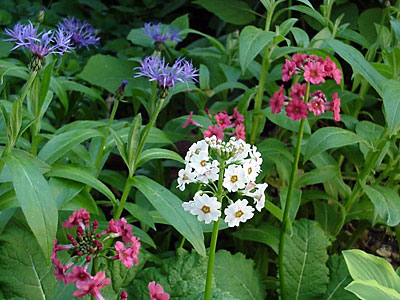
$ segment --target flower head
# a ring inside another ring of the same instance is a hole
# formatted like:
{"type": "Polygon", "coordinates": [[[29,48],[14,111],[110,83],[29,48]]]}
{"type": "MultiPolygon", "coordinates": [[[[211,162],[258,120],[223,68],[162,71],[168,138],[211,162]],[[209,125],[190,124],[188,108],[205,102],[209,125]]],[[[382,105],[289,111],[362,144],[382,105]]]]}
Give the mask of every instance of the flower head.
{"type": "Polygon", "coordinates": [[[90,45],[96,45],[100,39],[96,34],[94,29],[88,22],[79,20],[72,17],[69,18],[63,18],[61,22],[57,26],[62,29],[62,30],[71,35],[71,40],[78,48],[85,47],[88,49],[90,45]]]}
{"type": "Polygon", "coordinates": [[[182,40],[179,37],[180,30],[177,28],[173,26],[169,25],[164,25],[164,27],[162,23],[155,23],[149,22],[144,24],[143,29],[146,35],[153,39],[156,43],[164,43],[168,41],[179,42],[182,40]]]}
{"type": "Polygon", "coordinates": [[[173,87],[178,82],[186,83],[187,84],[192,81],[197,81],[196,79],[198,70],[194,68],[191,62],[189,62],[182,58],[177,59],[171,67],[168,63],[164,63],[166,59],[152,56],[148,56],[141,62],[141,66],[137,68],[139,71],[135,77],[145,76],[149,78],[149,81],[157,81],[157,83],[165,89],[166,88],[173,87]]]}
{"type": "Polygon", "coordinates": [[[76,283],[79,281],[84,281],[89,280],[92,278],[90,274],[87,271],[88,265],[84,266],[86,267],[76,266],[74,266],[67,276],[69,283],[76,283]]]}
{"type": "Polygon", "coordinates": [[[246,183],[246,177],[245,172],[242,166],[236,165],[230,165],[226,170],[224,176],[223,186],[230,192],[235,192],[239,189],[243,189],[245,187],[246,183]]]}
{"type": "Polygon", "coordinates": [[[7,41],[15,42],[15,46],[10,50],[14,50],[20,48],[27,48],[31,51],[33,55],[42,59],[50,53],[62,55],[66,52],[71,52],[72,46],[71,39],[72,35],[60,28],[56,30],[42,31],[38,33],[38,29],[33,27],[32,23],[30,21],[28,25],[23,25],[19,23],[15,25],[13,29],[6,29],[5,32],[10,38],[4,40],[7,41]]]}
{"type": "Polygon", "coordinates": [[[238,140],[239,139],[244,140],[246,139],[245,132],[245,126],[242,122],[241,124],[238,124],[235,129],[236,129],[235,134],[238,140]]]}
{"type": "Polygon", "coordinates": [[[119,237],[120,236],[124,242],[124,243],[128,244],[132,241],[133,237],[132,229],[132,225],[128,224],[126,219],[125,218],[121,218],[117,220],[110,220],[109,222],[109,226],[103,234],[109,233],[113,233],[114,238],[115,237],[119,237]]]}
{"type": "Polygon", "coordinates": [[[211,197],[206,194],[199,191],[194,195],[194,200],[189,202],[189,204],[183,205],[184,209],[192,214],[196,216],[199,221],[204,221],[207,225],[213,221],[217,221],[221,214],[220,207],[221,209],[221,204],[216,197],[211,197]]]}
{"type": "Polygon", "coordinates": [[[62,225],[65,228],[71,229],[77,226],[81,227],[83,229],[89,224],[90,214],[85,210],[87,209],[79,209],[78,211],[74,211],[72,216],[69,217],[69,219],[63,222],[62,225]]]}
{"type": "Polygon", "coordinates": [[[118,255],[113,259],[121,259],[122,263],[128,268],[132,268],[134,261],[136,266],[138,263],[138,258],[139,250],[141,245],[139,241],[139,239],[133,238],[132,239],[132,245],[129,247],[125,247],[125,246],[122,242],[118,241],[115,244],[115,250],[118,255]]]}
{"type": "Polygon", "coordinates": [[[331,102],[327,102],[326,105],[328,109],[329,110],[333,112],[333,114],[335,121],[339,122],[341,119],[340,114],[340,110],[341,100],[338,96],[338,94],[337,92],[333,94],[333,101],[331,102]]]}
{"type": "Polygon", "coordinates": [[[288,117],[290,117],[292,121],[303,119],[305,119],[307,116],[308,115],[307,106],[303,100],[299,100],[295,99],[291,101],[290,101],[288,105],[285,110],[288,117]]]}
{"type": "Polygon", "coordinates": [[[281,107],[287,103],[285,102],[286,96],[284,96],[283,91],[283,86],[282,84],[279,90],[280,91],[275,92],[274,96],[270,99],[271,112],[274,113],[280,113],[281,111],[281,107]]]}
{"type": "Polygon", "coordinates": [[[75,292],[74,291],[73,296],[80,298],[84,298],[83,297],[89,294],[95,297],[96,300],[104,300],[104,298],[101,294],[100,291],[104,286],[108,286],[110,284],[111,280],[110,278],[105,278],[105,272],[101,271],[99,271],[95,276],[90,278],[89,280],[76,282],[76,286],[79,290],[75,292]]]}
{"type": "Polygon", "coordinates": [[[223,112],[218,112],[215,116],[215,118],[219,127],[223,128],[222,129],[226,128],[231,127],[231,119],[232,117],[228,115],[226,111],[221,111],[223,112]]]}
{"type": "Polygon", "coordinates": [[[304,67],[304,77],[305,81],[310,82],[313,84],[318,84],[324,82],[325,82],[325,78],[326,74],[325,71],[324,66],[322,63],[318,62],[308,62],[304,67]]]}
{"type": "Polygon", "coordinates": [[[218,138],[216,139],[222,140],[224,136],[224,133],[222,128],[218,126],[212,126],[210,125],[207,130],[206,129],[203,133],[203,137],[205,138],[213,136],[215,136],[218,138]]]}
{"type": "Polygon", "coordinates": [[[150,300],[168,300],[170,299],[170,295],[169,294],[164,292],[163,288],[160,284],[156,284],[156,283],[157,282],[153,281],[148,284],[148,288],[150,295],[150,300]]]}
{"type": "Polygon", "coordinates": [[[241,222],[246,222],[247,220],[252,218],[254,214],[254,208],[250,206],[247,205],[249,201],[245,200],[237,200],[237,201],[229,205],[224,211],[225,215],[226,215],[225,220],[229,227],[239,226],[240,221],[241,222]]]}
{"type": "Polygon", "coordinates": [[[244,195],[251,197],[256,205],[256,209],[260,212],[265,206],[265,199],[266,199],[265,195],[265,191],[268,186],[268,184],[267,183],[255,184],[251,182],[250,182],[246,188],[244,192],[244,195]]]}
{"type": "Polygon", "coordinates": [[[282,80],[285,81],[285,82],[290,80],[295,73],[296,75],[296,64],[294,61],[286,59],[285,62],[284,66],[282,68],[282,80]]]}

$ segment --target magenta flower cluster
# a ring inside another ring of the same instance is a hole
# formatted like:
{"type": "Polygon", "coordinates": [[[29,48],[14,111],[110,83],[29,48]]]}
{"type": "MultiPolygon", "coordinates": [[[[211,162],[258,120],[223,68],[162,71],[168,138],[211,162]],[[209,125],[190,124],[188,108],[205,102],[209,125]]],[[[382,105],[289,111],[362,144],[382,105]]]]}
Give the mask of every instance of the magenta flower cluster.
{"type": "MultiPolygon", "coordinates": [[[[207,114],[214,125],[210,125],[203,133],[204,138],[210,137],[216,135],[217,139],[222,140],[226,134],[231,136],[235,135],[237,139],[245,140],[245,133],[244,116],[238,112],[237,107],[235,107],[233,115],[228,115],[227,111],[219,111],[215,114],[211,115],[208,109],[206,109],[207,114]]],[[[202,126],[193,120],[193,112],[191,111],[188,119],[181,128],[186,128],[190,124],[198,127],[202,126]]]]}
{"type": "Polygon", "coordinates": [[[77,290],[72,295],[81,299],[86,295],[92,295],[96,300],[100,300],[104,299],[100,292],[103,287],[109,285],[111,281],[109,278],[105,278],[105,271],[99,271],[93,276],[87,272],[88,266],[92,260],[101,256],[106,256],[110,259],[116,260],[120,259],[127,268],[131,268],[134,264],[138,264],[138,258],[139,250],[141,245],[139,239],[135,237],[132,232],[132,225],[128,224],[124,218],[109,221],[109,225],[107,229],[101,233],[96,233],[99,223],[95,221],[90,224],[90,214],[84,209],[73,212],[72,216],[62,224],[64,228],[71,229],[76,229],[76,237],[69,234],[67,236],[71,243],[67,245],[58,245],[57,239],[55,241],[51,260],[55,267],[54,272],[58,281],[62,281],[66,285],[72,283],[76,285],[77,290]],[[72,255],[69,261],[64,266],[57,257],[57,252],[62,250],[68,250],[72,255]],[[122,242],[117,240],[114,245],[113,255],[109,255],[110,249],[103,249],[104,241],[111,239],[121,238],[122,242]],[[84,266],[77,265],[77,263],[82,257],[86,259],[84,266]]]}
{"type": "MultiPolygon", "coordinates": [[[[297,82],[291,87],[288,97],[284,95],[283,84],[270,100],[271,113],[280,113],[283,106],[285,106],[286,115],[293,121],[303,119],[311,112],[316,116],[325,113],[325,111],[332,111],[335,120],[340,121],[340,100],[338,93],[334,93],[331,101],[327,101],[327,98],[321,90],[316,90],[305,100],[306,89],[307,83],[302,84],[297,82]]],[[[293,75],[302,75],[305,81],[311,84],[319,84],[325,82],[326,78],[332,78],[339,85],[342,78],[342,74],[333,61],[328,56],[324,59],[314,55],[300,54],[294,54],[291,60],[287,59],[282,69],[282,81],[289,81],[293,75]]]]}
{"type": "Polygon", "coordinates": [[[140,71],[134,76],[137,77],[144,76],[149,78],[149,81],[156,81],[158,85],[166,89],[174,86],[178,82],[186,83],[187,84],[192,81],[196,82],[197,81],[196,77],[198,76],[198,70],[194,68],[191,62],[189,62],[182,58],[178,58],[173,65],[169,65],[169,63],[166,63],[164,58],[160,58],[156,56],[148,56],[141,62],[141,66],[136,68],[140,71]]]}

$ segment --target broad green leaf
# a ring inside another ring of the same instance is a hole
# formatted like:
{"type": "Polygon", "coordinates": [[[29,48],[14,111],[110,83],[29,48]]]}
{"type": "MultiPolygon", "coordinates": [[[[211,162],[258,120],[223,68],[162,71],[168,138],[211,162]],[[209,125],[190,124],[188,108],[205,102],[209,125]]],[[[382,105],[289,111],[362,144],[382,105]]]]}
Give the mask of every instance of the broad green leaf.
{"type": "Polygon", "coordinates": [[[272,40],[274,36],[274,32],[268,32],[255,27],[256,26],[246,26],[241,32],[239,38],[239,58],[242,71],[243,74],[248,66],[266,45],[272,40]]]}
{"type": "Polygon", "coordinates": [[[205,250],[203,233],[199,222],[196,217],[184,211],[182,207],[182,201],[168,190],[154,181],[144,176],[135,176],[132,181],[132,184],[141,192],[145,195],[145,196],[159,213],[179,232],[192,244],[194,248],[200,255],[205,256],[206,254],[205,250]]]}
{"type": "Polygon", "coordinates": [[[51,77],[50,83],[50,87],[53,92],[54,90],[54,92],[60,100],[62,104],[64,107],[65,111],[68,111],[69,105],[68,95],[67,95],[66,91],[62,85],[61,81],[56,77],[51,77]]]}
{"type": "Polygon", "coordinates": [[[361,250],[355,249],[343,251],[343,255],[345,259],[349,272],[352,277],[354,281],[362,281],[375,280],[379,284],[385,287],[393,289],[400,293],[400,278],[394,270],[392,266],[385,259],[368,254],[361,250]]]}
{"type": "Polygon", "coordinates": [[[363,10],[361,14],[359,15],[358,20],[358,25],[359,31],[371,44],[376,42],[377,38],[377,32],[375,26],[375,24],[381,24],[381,21],[383,12],[382,8],[378,7],[374,7],[376,8],[371,8],[363,10]]]}
{"type": "MultiPolygon", "coordinates": [[[[294,189],[293,192],[292,196],[292,200],[289,213],[289,218],[291,224],[294,221],[301,203],[301,199],[302,191],[299,189],[294,189]]],[[[288,187],[284,186],[280,188],[280,204],[281,202],[282,211],[284,211],[286,204],[287,199],[288,187]]]]}
{"type": "Polygon", "coordinates": [[[40,172],[26,159],[11,154],[4,157],[4,161],[11,172],[13,179],[14,189],[18,200],[28,224],[36,238],[44,254],[47,263],[49,262],[53,247],[55,237],[57,229],[58,217],[57,205],[51,190],[46,180],[40,172]]]}
{"type": "Polygon", "coordinates": [[[348,130],[343,129],[338,127],[325,127],[319,129],[313,133],[305,146],[304,151],[304,161],[306,161],[316,154],[320,153],[332,148],[336,148],[361,142],[363,142],[363,139],[354,133],[348,130]]]}
{"type": "Polygon", "coordinates": [[[207,66],[203,64],[200,64],[199,71],[199,83],[200,87],[202,90],[206,90],[210,89],[210,74],[209,70],[207,66]]]}
{"type": "Polygon", "coordinates": [[[136,167],[140,167],[141,166],[145,163],[151,160],[156,159],[169,159],[184,163],[184,161],[182,157],[177,153],[173,151],[165,149],[159,148],[152,148],[142,152],[139,156],[136,167]]]}
{"type": "Polygon", "coordinates": [[[305,47],[305,48],[309,46],[310,40],[306,32],[300,28],[294,27],[290,29],[296,41],[296,45],[300,46],[301,47],[305,47]]]}
{"type": "Polygon", "coordinates": [[[16,208],[7,208],[9,209],[0,210],[0,237],[3,232],[3,231],[14,214],[16,210],[16,208]]]}
{"type": "MultiPolygon", "coordinates": [[[[190,254],[184,250],[178,248],[176,257],[167,258],[162,260],[160,267],[147,267],[140,272],[135,279],[128,290],[128,295],[135,295],[135,300],[149,300],[149,293],[147,287],[149,282],[155,281],[163,286],[165,292],[170,294],[170,300],[200,300],[204,299],[205,281],[207,269],[207,258],[199,255],[195,252],[190,254]]],[[[234,297],[227,291],[221,291],[220,287],[215,285],[215,275],[212,281],[212,291],[211,300],[241,300],[245,298],[234,297]]],[[[234,284],[240,279],[236,279],[232,284],[234,284]]]]}
{"type": "Polygon", "coordinates": [[[330,279],[328,284],[328,288],[326,294],[320,300],[357,300],[357,297],[344,289],[352,280],[350,275],[347,269],[346,264],[343,257],[335,254],[330,256],[327,264],[330,272],[330,279]]]}
{"type": "Polygon", "coordinates": [[[221,0],[217,1],[209,0],[197,0],[193,3],[200,5],[226,22],[237,25],[245,25],[250,23],[255,20],[255,16],[248,5],[245,1],[233,0],[221,0]]]}
{"type": "Polygon", "coordinates": [[[397,191],[392,189],[388,187],[380,186],[374,186],[370,185],[362,184],[362,188],[369,198],[374,205],[376,211],[379,217],[379,219],[389,226],[395,226],[399,224],[400,220],[400,198],[397,191]]]}
{"type": "Polygon", "coordinates": [[[276,254],[278,254],[279,242],[279,231],[276,227],[269,225],[263,225],[255,228],[251,228],[247,227],[242,229],[241,227],[237,232],[233,232],[233,236],[242,240],[253,241],[263,243],[271,247],[276,254]]]}
{"type": "Polygon", "coordinates": [[[137,152],[137,148],[139,144],[140,140],[140,131],[142,124],[142,119],[141,114],[138,114],[134,119],[130,127],[127,144],[126,153],[127,151],[128,167],[131,175],[133,175],[134,169],[139,167],[134,165],[138,156],[137,152]]]}
{"type": "Polygon", "coordinates": [[[137,219],[150,227],[155,230],[156,230],[153,218],[152,217],[147,210],[142,207],[138,205],[133,203],[127,202],[124,207],[131,215],[137,219]]]}
{"type": "Polygon", "coordinates": [[[148,48],[153,46],[154,41],[153,40],[152,38],[145,34],[143,28],[135,28],[130,31],[127,37],[127,38],[132,44],[137,45],[148,48]]]}
{"type": "Polygon", "coordinates": [[[49,179],[49,185],[56,200],[58,208],[59,209],[66,203],[70,200],[74,198],[83,188],[84,186],[81,184],[74,181],[69,180],[60,178],[56,178],[54,177],[49,179]]]}
{"type": "MultiPolygon", "coordinates": [[[[180,34],[185,35],[191,33],[197,34],[204,37],[209,40],[210,43],[217,49],[221,52],[225,52],[225,48],[223,44],[213,37],[209,35],[203,33],[199,31],[192,29],[187,29],[180,32],[182,33],[180,34]]],[[[202,51],[204,51],[203,48],[202,51]]]]}
{"type": "Polygon", "coordinates": [[[328,39],[323,42],[331,49],[332,49],[348,63],[352,67],[354,71],[359,72],[380,95],[382,96],[383,86],[386,80],[363,56],[358,50],[353,47],[342,42],[337,40],[328,39]]]}
{"type": "Polygon", "coordinates": [[[366,280],[364,281],[358,280],[349,284],[346,288],[346,290],[350,291],[356,295],[362,300],[400,300],[400,293],[393,289],[383,286],[379,284],[374,280],[366,280]]]}
{"type": "MultiPolygon", "coordinates": [[[[53,266],[47,264],[42,252],[41,247],[37,242],[33,234],[15,223],[10,223],[6,228],[4,232],[0,237],[0,281],[1,291],[6,299],[17,299],[13,297],[20,299],[29,299],[46,300],[51,299],[56,283],[56,278],[52,271],[53,266]]],[[[51,245],[53,247],[54,238],[51,245]]]]}
{"type": "Polygon", "coordinates": [[[133,80],[132,76],[133,72],[132,70],[135,65],[133,62],[126,60],[116,58],[108,55],[97,54],[91,57],[81,73],[78,76],[82,79],[92,84],[103,88],[109,92],[114,93],[124,80],[127,80],[129,83],[126,88],[126,95],[129,95],[132,87],[131,84],[133,80]]]}
{"type": "Polygon", "coordinates": [[[311,7],[309,7],[301,5],[295,5],[297,6],[292,6],[288,8],[292,10],[298,11],[307,15],[313,18],[321,24],[324,25],[326,22],[325,18],[317,11],[311,7]]]}
{"type": "Polygon", "coordinates": [[[329,242],[323,231],[319,226],[317,222],[305,219],[301,219],[293,223],[293,232],[291,236],[287,234],[284,251],[284,270],[286,286],[286,299],[291,300],[320,300],[327,290],[326,286],[329,281],[329,272],[326,263],[328,259],[327,250],[329,242]]]}
{"type": "Polygon", "coordinates": [[[96,178],[85,168],[80,166],[70,165],[62,165],[54,164],[50,172],[45,174],[51,177],[58,177],[68,179],[86,184],[99,191],[100,192],[113,202],[117,201],[116,200],[114,195],[109,188],[96,178]]]}
{"type": "Polygon", "coordinates": [[[103,102],[104,102],[103,98],[100,96],[99,92],[92,88],[89,88],[77,82],[68,80],[66,79],[60,79],[60,84],[68,91],[75,91],[80,92],[91,98],[99,100],[103,102]]]}
{"type": "Polygon", "coordinates": [[[50,139],[43,147],[40,151],[38,155],[39,158],[48,164],[52,164],[62,157],[65,154],[76,146],[80,144],[86,140],[94,137],[103,135],[98,130],[92,129],[78,129],[59,134],[50,139]]]}
{"type": "Polygon", "coordinates": [[[339,174],[339,169],[337,166],[333,165],[329,165],[315,169],[311,171],[298,176],[296,178],[295,187],[299,187],[321,183],[325,182],[333,178],[339,174]]]}
{"type": "Polygon", "coordinates": [[[12,19],[12,15],[7,11],[2,9],[0,9],[0,25],[6,25],[10,24],[12,19]]]}
{"type": "Polygon", "coordinates": [[[355,130],[357,134],[358,135],[364,139],[366,143],[360,143],[360,150],[363,154],[365,159],[366,158],[368,153],[371,149],[376,152],[375,146],[377,142],[380,138],[384,129],[383,127],[379,125],[372,122],[366,121],[361,121],[356,124],[356,128],[355,130]]]}
{"type": "Polygon", "coordinates": [[[400,91],[400,80],[390,80],[385,82],[383,86],[383,100],[386,118],[389,129],[391,132],[391,134],[395,134],[398,132],[400,124],[400,97],[399,99],[400,91]]]}
{"type": "Polygon", "coordinates": [[[215,254],[214,273],[216,284],[221,290],[231,292],[229,293],[240,299],[248,299],[254,300],[265,299],[266,296],[265,289],[262,282],[260,274],[254,269],[254,263],[251,259],[247,259],[242,253],[237,253],[233,255],[229,252],[225,250],[220,250],[215,254]]]}
{"type": "Polygon", "coordinates": [[[277,33],[278,33],[280,38],[283,37],[285,37],[290,31],[293,28],[294,24],[299,20],[295,18],[291,18],[289,19],[288,19],[283,22],[278,26],[279,30],[277,28],[277,33]]]}

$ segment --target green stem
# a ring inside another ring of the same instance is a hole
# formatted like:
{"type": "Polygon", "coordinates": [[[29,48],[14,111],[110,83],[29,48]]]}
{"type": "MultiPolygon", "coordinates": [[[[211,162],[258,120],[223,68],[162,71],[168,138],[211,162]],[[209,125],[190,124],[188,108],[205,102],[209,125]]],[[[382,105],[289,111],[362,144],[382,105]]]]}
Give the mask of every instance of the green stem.
{"type": "MultiPolygon", "coordinates": [[[[101,145],[95,163],[95,168],[97,169],[99,166],[102,159],[103,159],[104,149],[107,137],[108,137],[110,128],[111,128],[113,121],[115,117],[119,102],[117,99],[114,99],[114,102],[111,114],[110,115],[107,126],[105,130],[104,135],[102,138],[101,145]]],[[[98,170],[98,173],[100,173],[100,170],[98,170]]]]}
{"type": "MultiPolygon", "coordinates": [[[[258,137],[258,128],[260,123],[263,116],[260,113],[264,91],[264,89],[266,74],[268,70],[270,65],[269,58],[269,53],[270,49],[268,45],[265,48],[263,57],[262,64],[261,72],[258,85],[257,93],[255,98],[253,122],[251,131],[250,136],[250,144],[254,144],[258,137]]],[[[274,4],[267,13],[267,18],[265,27],[265,31],[269,31],[270,26],[275,6],[274,4]]]]}
{"type": "MultiPolygon", "coordinates": [[[[300,157],[301,147],[304,131],[305,123],[306,119],[302,119],[300,123],[297,141],[294,160],[292,169],[290,179],[286,201],[284,211],[281,230],[280,235],[279,252],[279,256],[278,260],[279,264],[279,274],[281,295],[281,299],[285,300],[285,294],[286,290],[284,274],[284,266],[283,264],[284,254],[285,238],[287,230],[289,226],[289,214],[291,206],[298,167],[299,159],[300,157]]],[[[310,89],[310,84],[308,81],[305,96],[305,102],[307,102],[309,97],[310,89]]]]}
{"type": "Polygon", "coordinates": [[[157,108],[155,113],[148,124],[146,126],[142,137],[139,143],[136,153],[134,168],[130,174],[129,174],[125,184],[124,190],[121,199],[120,203],[118,205],[117,210],[115,210],[114,216],[114,220],[115,220],[119,219],[121,215],[124,208],[124,206],[128,198],[131,188],[131,180],[136,170],[136,162],[146,143],[149,134],[151,129],[154,125],[159,114],[162,108],[165,98],[166,97],[163,97],[159,99],[157,108]]]}
{"type": "MultiPolygon", "coordinates": [[[[206,279],[205,293],[204,300],[211,300],[211,287],[213,272],[214,261],[218,234],[220,219],[219,217],[216,222],[214,222],[210,245],[208,263],[206,279]]],[[[222,185],[224,177],[225,161],[223,160],[220,165],[218,185],[217,198],[219,202],[222,202],[223,196],[223,189],[222,185]]]]}

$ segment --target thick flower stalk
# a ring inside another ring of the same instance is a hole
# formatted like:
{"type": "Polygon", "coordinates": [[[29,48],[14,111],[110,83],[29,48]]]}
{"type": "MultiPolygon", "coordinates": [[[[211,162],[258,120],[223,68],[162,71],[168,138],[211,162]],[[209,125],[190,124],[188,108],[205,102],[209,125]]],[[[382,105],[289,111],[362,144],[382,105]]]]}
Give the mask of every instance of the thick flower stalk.
{"type": "Polygon", "coordinates": [[[13,29],[5,29],[5,33],[11,38],[5,39],[5,41],[15,42],[15,46],[10,51],[20,48],[25,48],[30,50],[33,56],[30,65],[32,72],[40,70],[43,64],[44,57],[50,54],[57,54],[61,56],[66,52],[70,52],[73,48],[71,39],[72,35],[60,28],[56,30],[51,30],[38,32],[38,28],[33,26],[31,22],[25,25],[19,23],[15,25],[13,29]]]}
{"type": "Polygon", "coordinates": [[[73,17],[68,18],[63,18],[61,22],[58,24],[58,28],[62,29],[66,33],[71,35],[71,40],[75,46],[79,48],[85,47],[89,50],[89,46],[94,46],[99,43],[100,38],[96,34],[95,29],[86,21],[82,21],[73,17]]]}
{"type": "Polygon", "coordinates": [[[193,200],[182,204],[184,210],[196,216],[198,220],[207,224],[214,222],[209,254],[205,293],[205,300],[209,300],[211,295],[211,286],[213,267],[218,233],[220,217],[224,217],[224,221],[231,227],[236,227],[252,218],[255,210],[261,211],[265,204],[265,197],[266,183],[256,183],[256,179],[261,171],[262,158],[256,147],[249,144],[240,139],[233,137],[227,142],[218,139],[215,135],[191,145],[185,158],[186,167],[178,172],[178,188],[183,191],[187,184],[195,183],[199,185],[200,189],[194,196],[193,200]],[[235,195],[231,193],[236,193],[239,199],[235,200],[230,199],[235,195]]]}
{"type": "MultiPolygon", "coordinates": [[[[68,234],[67,236],[71,243],[67,245],[58,245],[57,239],[55,241],[51,260],[55,267],[54,272],[58,281],[62,281],[66,285],[72,283],[76,285],[77,290],[72,295],[81,299],[86,295],[91,295],[97,300],[103,300],[100,290],[105,286],[109,285],[111,281],[109,278],[105,278],[105,271],[98,271],[98,258],[103,257],[114,260],[120,259],[128,269],[138,264],[138,257],[141,244],[138,238],[135,237],[132,232],[132,225],[128,224],[124,218],[109,221],[109,227],[101,233],[97,233],[98,225],[97,221],[90,222],[90,214],[84,209],[80,209],[72,214],[69,219],[62,223],[62,226],[67,229],[75,230],[75,236],[68,234]],[[69,260],[64,266],[57,257],[57,253],[63,250],[68,251],[71,255],[69,260]],[[113,239],[115,242],[114,246],[106,249],[102,246],[107,239],[113,239]],[[93,262],[93,269],[91,275],[87,270],[90,262],[93,262]],[[83,257],[85,262],[83,266],[78,265],[78,261],[82,261],[83,257]]],[[[126,294],[121,294],[121,297],[126,294]]]]}
{"type": "Polygon", "coordinates": [[[331,78],[339,85],[342,78],[341,70],[337,68],[336,64],[327,57],[324,59],[314,55],[300,54],[294,54],[290,60],[286,59],[284,66],[282,68],[282,81],[289,81],[295,75],[300,76],[306,83],[296,82],[290,89],[289,96],[284,95],[283,84],[270,100],[271,113],[280,113],[283,107],[285,107],[286,114],[292,121],[301,120],[300,123],[293,165],[290,178],[281,228],[279,250],[279,273],[281,296],[282,300],[286,300],[286,285],[283,264],[283,259],[286,235],[289,225],[289,217],[294,189],[304,130],[305,120],[310,112],[317,116],[332,110],[335,121],[340,121],[340,99],[337,93],[333,94],[332,101],[327,101],[327,98],[321,90],[316,90],[311,95],[311,85],[323,83],[327,79],[331,78]]]}
{"type": "MultiPolygon", "coordinates": [[[[220,140],[224,139],[225,134],[232,136],[234,135],[238,139],[246,140],[244,120],[244,116],[238,112],[237,106],[234,108],[234,112],[231,116],[225,111],[219,111],[215,114],[211,115],[208,109],[206,109],[207,114],[213,124],[203,131],[203,137],[205,138],[215,136],[220,140]]],[[[182,128],[186,128],[190,124],[191,124],[197,127],[203,127],[198,123],[193,120],[193,112],[191,112],[189,117],[182,127],[182,128]]]]}

